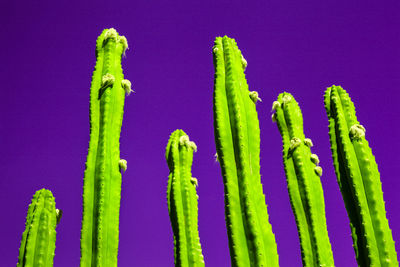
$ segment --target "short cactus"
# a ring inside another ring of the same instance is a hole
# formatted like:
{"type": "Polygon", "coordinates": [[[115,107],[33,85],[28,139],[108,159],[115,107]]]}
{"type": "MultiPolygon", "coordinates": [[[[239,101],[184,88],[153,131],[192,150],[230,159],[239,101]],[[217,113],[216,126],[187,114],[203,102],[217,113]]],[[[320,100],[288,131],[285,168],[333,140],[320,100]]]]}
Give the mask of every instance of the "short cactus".
{"type": "Polygon", "coordinates": [[[333,160],[338,183],[344,200],[348,215],[350,220],[350,224],[356,256],[359,266],[399,266],[391,231],[387,220],[379,171],[370,147],[368,142],[365,138],[365,129],[357,120],[354,105],[346,91],[339,86],[334,85],[326,90],[324,101],[329,121],[329,133],[333,160]]]}
{"type": "Polygon", "coordinates": [[[126,161],[120,159],[119,140],[122,123],[125,95],[131,91],[130,82],[124,79],[121,64],[121,58],[128,45],[125,37],[119,35],[113,28],[104,30],[97,40],[96,47],[96,56],[97,60],[92,79],[90,98],[90,141],[84,177],[83,200],[83,212],[81,238],[81,258],[80,263],[82,267],[97,266],[112,267],[117,265],[119,230],[119,213],[121,193],[121,171],[126,169],[126,161]]]}
{"type": "Polygon", "coordinates": [[[168,165],[170,171],[169,175],[167,191],[167,198],[169,214],[174,237],[174,254],[175,266],[190,267],[199,267],[205,265],[200,242],[198,228],[198,196],[196,192],[196,187],[198,186],[198,182],[196,178],[192,177],[191,170],[193,159],[193,152],[197,149],[195,143],[189,140],[189,137],[181,130],[176,130],[171,135],[169,139],[165,154],[168,165]]]}
{"type": "Polygon", "coordinates": [[[273,103],[273,110],[276,111],[274,116],[281,134],[283,143],[283,159],[289,195],[292,208],[296,221],[300,242],[303,266],[334,266],[334,260],[327,230],[323,190],[320,179],[322,172],[317,155],[311,153],[310,147],[313,145],[311,139],[305,137],[303,130],[303,117],[299,105],[291,94],[287,93],[283,93],[278,96],[278,100],[273,103]]]}
{"type": "Polygon", "coordinates": [[[225,194],[225,215],[228,234],[232,266],[279,266],[276,242],[269,219],[261,182],[259,158],[260,148],[260,132],[255,103],[259,98],[257,94],[249,92],[244,73],[247,62],[243,57],[234,39],[226,37],[216,37],[213,54],[215,74],[214,91],[214,130],[217,153],[222,172],[225,194]]]}
{"type": "Polygon", "coordinates": [[[53,266],[53,261],[55,249],[56,237],[56,231],[55,229],[61,217],[61,211],[56,209],[55,204],[55,200],[50,190],[40,189],[34,195],[31,203],[29,206],[26,221],[26,228],[23,233],[19,253],[17,267],[49,267],[53,266]]]}

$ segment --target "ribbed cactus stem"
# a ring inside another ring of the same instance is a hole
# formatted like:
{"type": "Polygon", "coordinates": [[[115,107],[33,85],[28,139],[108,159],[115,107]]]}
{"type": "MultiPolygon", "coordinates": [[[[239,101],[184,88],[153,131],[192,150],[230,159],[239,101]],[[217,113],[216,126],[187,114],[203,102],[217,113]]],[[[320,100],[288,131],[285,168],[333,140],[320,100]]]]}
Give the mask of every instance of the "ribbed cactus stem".
{"type": "Polygon", "coordinates": [[[216,37],[213,49],[215,76],[214,89],[214,128],[217,153],[222,172],[225,194],[225,216],[228,234],[231,259],[232,266],[278,266],[278,259],[277,248],[269,219],[261,182],[259,158],[260,150],[260,129],[255,105],[258,95],[249,92],[244,73],[247,63],[244,59],[234,39],[226,37],[216,37]]]}
{"type": "Polygon", "coordinates": [[[334,266],[334,262],[326,224],[325,209],[323,191],[320,179],[322,172],[322,168],[318,166],[319,162],[318,156],[311,153],[310,149],[313,145],[311,139],[305,137],[303,129],[303,117],[299,105],[291,94],[287,93],[283,93],[278,96],[278,100],[273,103],[273,108],[278,127],[282,137],[283,145],[283,160],[291,205],[294,213],[300,240],[303,266],[334,266]]]}
{"type": "Polygon", "coordinates": [[[97,40],[96,47],[96,56],[97,60],[92,79],[90,95],[90,141],[84,177],[83,200],[83,212],[81,238],[81,258],[80,263],[82,267],[97,266],[110,267],[117,266],[119,231],[119,213],[121,193],[121,171],[126,171],[127,162],[120,159],[119,141],[122,123],[125,94],[129,94],[131,90],[129,81],[125,80],[121,66],[121,58],[127,47],[127,42],[125,37],[119,35],[113,28],[104,30],[97,40]]]}
{"type": "Polygon", "coordinates": [[[168,209],[174,237],[174,252],[175,266],[192,267],[197,267],[204,266],[204,260],[199,237],[198,226],[198,197],[196,191],[196,187],[198,186],[198,182],[196,178],[192,177],[191,170],[193,159],[193,152],[197,150],[195,143],[189,140],[189,137],[181,130],[176,130],[170,136],[166,150],[166,158],[170,172],[168,181],[167,194],[168,209]]]}
{"type": "Polygon", "coordinates": [[[53,266],[53,261],[55,249],[56,237],[56,233],[55,228],[61,217],[62,211],[55,209],[55,200],[50,190],[40,189],[34,195],[31,203],[29,206],[25,225],[26,227],[22,237],[18,260],[17,267],[49,267],[53,266]]]}
{"type": "Polygon", "coordinates": [[[365,138],[365,129],[357,120],[354,105],[346,91],[339,86],[334,85],[327,89],[324,98],[325,106],[329,121],[329,131],[333,160],[338,183],[344,200],[348,215],[350,220],[350,224],[356,256],[359,266],[399,266],[397,256],[391,231],[387,220],[379,171],[370,147],[368,142],[365,138]]]}

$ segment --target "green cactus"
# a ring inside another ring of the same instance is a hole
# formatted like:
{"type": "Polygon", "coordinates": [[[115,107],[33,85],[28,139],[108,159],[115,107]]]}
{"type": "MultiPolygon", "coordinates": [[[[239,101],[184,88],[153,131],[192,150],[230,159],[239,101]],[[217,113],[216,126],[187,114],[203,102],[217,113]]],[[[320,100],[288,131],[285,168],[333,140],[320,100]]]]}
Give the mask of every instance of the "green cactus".
{"type": "Polygon", "coordinates": [[[170,172],[168,182],[167,193],[168,209],[174,236],[174,252],[175,266],[205,266],[198,231],[198,196],[196,193],[197,179],[191,176],[191,169],[193,158],[193,152],[197,150],[195,143],[191,141],[184,131],[180,130],[176,130],[170,136],[166,150],[166,158],[170,172]]]}
{"type": "Polygon", "coordinates": [[[334,261],[326,225],[325,209],[323,191],[320,179],[323,170],[318,166],[319,160],[317,154],[312,154],[310,148],[312,144],[311,140],[305,137],[303,130],[303,117],[299,105],[291,94],[287,93],[283,93],[278,96],[278,100],[273,103],[272,109],[276,111],[273,115],[273,121],[276,121],[282,137],[283,145],[283,159],[289,195],[292,208],[295,216],[300,242],[303,266],[334,266],[334,261]]]}
{"type": "Polygon", "coordinates": [[[225,194],[225,215],[228,234],[232,266],[279,266],[276,242],[269,219],[261,182],[259,158],[260,148],[260,132],[255,103],[259,99],[257,92],[249,92],[244,73],[247,63],[237,46],[236,41],[225,36],[216,38],[213,52],[215,73],[214,92],[214,128],[217,153],[221,168],[223,178],[225,194]]]}
{"type": "Polygon", "coordinates": [[[360,266],[399,266],[397,256],[391,231],[387,220],[379,171],[370,147],[368,142],[365,138],[365,129],[357,120],[354,105],[346,91],[339,86],[334,86],[327,88],[324,99],[325,106],[329,121],[329,134],[334,165],[338,183],[343,197],[350,221],[350,224],[357,261],[360,266]]]}
{"type": "Polygon", "coordinates": [[[53,262],[56,239],[56,233],[55,229],[62,215],[62,211],[55,208],[55,200],[50,190],[42,189],[35,193],[29,206],[25,225],[26,227],[22,237],[18,260],[17,267],[49,267],[53,266],[53,262]]]}
{"type": "Polygon", "coordinates": [[[97,40],[96,47],[96,56],[97,60],[92,79],[90,98],[90,140],[84,177],[83,198],[83,212],[81,236],[81,258],[80,263],[82,267],[95,266],[113,267],[117,265],[119,233],[119,213],[121,193],[121,170],[126,170],[126,161],[120,159],[119,140],[122,123],[125,94],[131,92],[129,81],[124,79],[121,64],[121,58],[128,46],[126,38],[118,34],[113,28],[104,30],[97,40]]]}

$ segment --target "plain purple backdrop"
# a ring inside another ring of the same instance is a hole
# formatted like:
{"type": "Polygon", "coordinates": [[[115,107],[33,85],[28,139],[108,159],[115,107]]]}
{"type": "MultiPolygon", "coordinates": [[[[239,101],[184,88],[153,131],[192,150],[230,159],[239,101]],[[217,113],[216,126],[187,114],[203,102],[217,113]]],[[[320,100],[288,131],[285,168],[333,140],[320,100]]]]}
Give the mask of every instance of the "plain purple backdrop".
{"type": "Polygon", "coordinates": [[[326,87],[336,84],[344,87],[355,102],[359,121],[367,128],[366,136],[370,143],[379,166],[388,216],[398,252],[400,247],[400,216],[396,207],[400,206],[399,154],[400,148],[399,106],[400,68],[400,2],[358,1],[206,1],[182,1],[5,1],[0,4],[0,59],[1,90],[0,121],[0,206],[1,210],[0,229],[0,266],[15,266],[28,205],[35,191],[44,187],[53,191],[57,205],[65,213],[57,229],[57,240],[54,266],[79,266],[83,175],[89,139],[89,88],[95,61],[95,40],[104,28],[113,27],[128,39],[129,48],[123,61],[125,77],[131,80],[136,94],[127,97],[121,137],[121,158],[128,160],[128,170],[123,176],[120,222],[119,266],[173,266],[173,237],[167,210],[166,193],[168,169],[163,155],[170,132],[181,127],[197,145],[192,172],[199,182],[199,230],[206,266],[231,266],[224,217],[223,187],[219,164],[214,159],[215,149],[212,119],[213,67],[211,50],[215,36],[227,35],[236,39],[248,63],[246,74],[250,89],[258,91],[263,101],[257,104],[261,131],[261,173],[271,222],[276,238],[281,266],[302,266],[296,226],[289,202],[281,155],[282,145],[277,126],[271,122],[271,104],[284,89],[292,93],[302,108],[306,136],[314,141],[313,152],[319,155],[324,172],[321,178],[324,189],[328,230],[337,266],[356,266],[347,216],[333,169],[323,97],[326,87]]]}

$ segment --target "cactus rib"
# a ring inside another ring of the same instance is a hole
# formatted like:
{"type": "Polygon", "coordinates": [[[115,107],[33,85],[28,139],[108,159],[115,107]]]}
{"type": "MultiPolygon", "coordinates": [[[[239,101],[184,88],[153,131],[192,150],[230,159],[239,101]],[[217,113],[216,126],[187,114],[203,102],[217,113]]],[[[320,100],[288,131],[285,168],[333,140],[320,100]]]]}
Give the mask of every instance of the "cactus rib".
{"type": "Polygon", "coordinates": [[[166,158],[170,172],[168,181],[167,194],[168,209],[174,236],[174,252],[175,266],[204,266],[204,259],[202,253],[198,230],[198,220],[197,199],[198,197],[196,193],[197,179],[191,176],[191,169],[193,158],[193,152],[197,149],[194,142],[190,141],[188,136],[181,130],[176,130],[170,136],[166,150],[166,158]]]}
{"type": "Polygon", "coordinates": [[[354,105],[346,91],[342,87],[333,85],[326,90],[324,98],[325,107],[329,121],[329,133],[333,160],[338,183],[343,197],[349,218],[352,235],[357,262],[361,266],[398,266],[397,254],[395,250],[392,234],[387,220],[379,171],[370,147],[368,142],[365,138],[365,128],[358,123],[354,105]]]}
{"type": "Polygon", "coordinates": [[[26,227],[22,237],[18,260],[17,267],[52,267],[55,249],[56,237],[56,233],[55,229],[60,217],[61,212],[55,208],[55,200],[50,190],[42,189],[37,191],[36,191],[29,206],[25,225],[26,227]]]}
{"type": "Polygon", "coordinates": [[[104,30],[97,40],[96,45],[96,64],[92,79],[90,98],[90,139],[84,179],[83,198],[83,209],[81,237],[81,258],[80,263],[82,267],[97,266],[111,267],[117,265],[119,230],[119,213],[121,193],[121,176],[120,169],[126,168],[126,161],[120,159],[119,140],[122,123],[125,93],[130,91],[130,82],[124,80],[121,64],[121,58],[127,47],[126,38],[118,34],[114,28],[104,30]]]}
{"type": "Polygon", "coordinates": [[[276,111],[275,116],[278,127],[282,137],[283,147],[283,160],[291,206],[295,216],[301,246],[302,260],[304,266],[334,266],[334,262],[326,224],[325,209],[323,191],[320,179],[322,172],[317,155],[311,153],[310,147],[312,146],[311,140],[305,137],[303,130],[303,119],[302,114],[297,102],[291,94],[285,92],[278,96],[278,100],[273,103],[273,110],[276,111]]]}
{"type": "Polygon", "coordinates": [[[260,151],[259,124],[255,107],[255,101],[259,96],[255,94],[250,94],[244,73],[247,62],[243,57],[234,39],[225,36],[216,38],[213,49],[213,54],[215,74],[214,91],[214,128],[216,147],[223,177],[225,196],[225,215],[228,234],[232,266],[278,266],[278,257],[275,239],[269,219],[260,177],[259,155],[260,151]]]}

